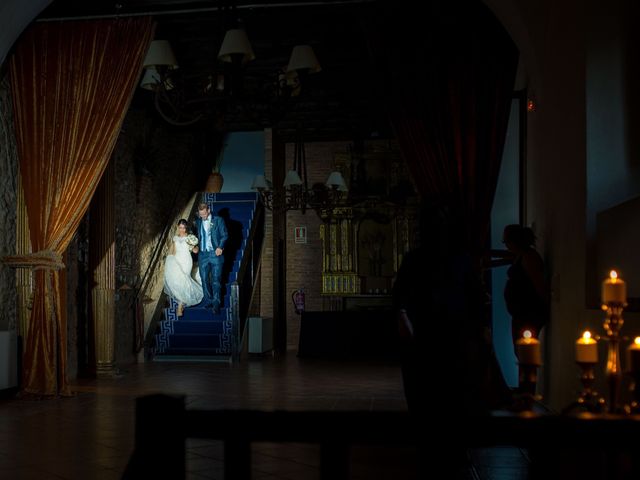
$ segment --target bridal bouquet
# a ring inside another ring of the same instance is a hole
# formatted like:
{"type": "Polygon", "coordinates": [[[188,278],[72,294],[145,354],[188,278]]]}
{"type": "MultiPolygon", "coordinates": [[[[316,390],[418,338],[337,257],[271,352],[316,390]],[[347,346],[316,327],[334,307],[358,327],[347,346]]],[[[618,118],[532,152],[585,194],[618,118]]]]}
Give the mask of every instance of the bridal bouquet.
{"type": "Polygon", "coordinates": [[[195,235],[191,234],[188,234],[186,238],[186,243],[191,247],[188,249],[192,251],[194,247],[198,245],[199,242],[197,237],[195,235]]]}

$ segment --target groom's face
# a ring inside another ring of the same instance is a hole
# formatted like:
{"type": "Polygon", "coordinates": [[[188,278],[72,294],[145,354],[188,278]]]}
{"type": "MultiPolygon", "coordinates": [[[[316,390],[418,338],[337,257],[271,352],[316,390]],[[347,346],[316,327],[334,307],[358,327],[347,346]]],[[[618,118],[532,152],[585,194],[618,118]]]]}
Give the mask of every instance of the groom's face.
{"type": "Polygon", "coordinates": [[[210,213],[210,209],[209,208],[205,208],[207,209],[199,210],[199,215],[202,220],[206,220],[208,217],[210,213]]]}

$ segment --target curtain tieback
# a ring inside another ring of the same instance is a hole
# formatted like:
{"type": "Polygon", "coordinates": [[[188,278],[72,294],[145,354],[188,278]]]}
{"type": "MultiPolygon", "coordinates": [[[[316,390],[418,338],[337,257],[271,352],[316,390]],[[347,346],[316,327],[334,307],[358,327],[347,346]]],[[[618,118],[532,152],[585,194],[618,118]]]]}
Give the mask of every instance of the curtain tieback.
{"type": "Polygon", "coordinates": [[[15,268],[30,268],[33,270],[60,270],[66,268],[61,255],[54,251],[50,250],[40,250],[40,251],[28,254],[2,257],[0,260],[8,266],[15,268]]]}
{"type": "MultiPolygon", "coordinates": [[[[39,250],[41,251],[22,255],[0,257],[0,260],[8,266],[15,268],[30,268],[32,274],[38,270],[45,270],[47,274],[45,278],[46,284],[46,294],[48,298],[48,308],[49,314],[57,330],[57,321],[55,307],[55,298],[53,290],[52,273],[59,270],[66,268],[61,255],[54,251],[50,250],[39,250]]],[[[31,304],[34,300],[31,298],[29,302],[31,304]]],[[[34,283],[32,278],[32,285],[34,283]]],[[[33,298],[33,291],[31,295],[33,298]]]]}

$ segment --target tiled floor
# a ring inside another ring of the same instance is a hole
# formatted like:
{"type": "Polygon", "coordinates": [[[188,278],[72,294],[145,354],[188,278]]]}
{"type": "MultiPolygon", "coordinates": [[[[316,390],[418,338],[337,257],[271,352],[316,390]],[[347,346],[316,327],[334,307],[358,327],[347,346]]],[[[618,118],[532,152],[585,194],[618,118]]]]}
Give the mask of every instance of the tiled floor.
{"type": "MultiPolygon", "coordinates": [[[[0,402],[0,478],[29,480],[70,479],[117,479],[121,477],[134,447],[134,410],[136,397],[152,393],[186,394],[187,408],[200,409],[317,410],[343,410],[392,411],[405,410],[399,366],[388,362],[343,362],[302,360],[291,354],[279,359],[268,357],[254,358],[236,365],[224,363],[148,363],[129,366],[126,373],[119,379],[79,381],[74,387],[75,397],[41,401],[10,399],[0,402]]],[[[310,444],[257,443],[252,445],[252,479],[320,479],[319,446],[310,444]]],[[[418,456],[412,448],[391,448],[355,446],[350,451],[350,479],[418,479],[417,468],[418,456]]],[[[431,478],[463,478],[489,480],[526,479],[526,458],[520,450],[510,447],[471,451],[472,464],[460,477],[436,475],[431,478]]],[[[223,479],[223,450],[220,442],[192,439],[187,441],[187,479],[223,479]]],[[[171,452],[158,452],[158,462],[171,452]]]]}

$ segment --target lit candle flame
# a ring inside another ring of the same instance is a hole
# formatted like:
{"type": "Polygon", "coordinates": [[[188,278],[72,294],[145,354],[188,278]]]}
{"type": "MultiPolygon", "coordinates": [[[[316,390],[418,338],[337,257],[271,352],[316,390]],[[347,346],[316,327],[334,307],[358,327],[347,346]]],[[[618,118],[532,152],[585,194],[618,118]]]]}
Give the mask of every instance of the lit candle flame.
{"type": "Polygon", "coordinates": [[[611,270],[610,273],[610,278],[615,281],[618,277],[618,275],[616,271],[615,270],[611,270]]]}
{"type": "Polygon", "coordinates": [[[532,332],[529,330],[525,330],[523,333],[523,337],[527,339],[530,339],[532,336],[532,332]]]}
{"type": "MultiPolygon", "coordinates": [[[[590,331],[586,330],[582,335],[583,339],[588,340],[590,339],[592,335],[591,335],[590,331]]],[[[638,338],[640,338],[639,336],[638,338]]]]}
{"type": "Polygon", "coordinates": [[[635,336],[634,342],[636,345],[640,345],[640,336],[636,337],[635,336]]]}

